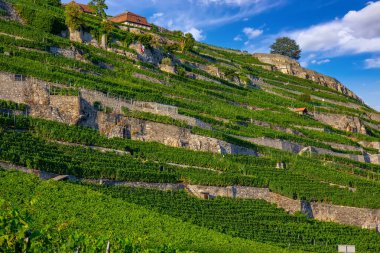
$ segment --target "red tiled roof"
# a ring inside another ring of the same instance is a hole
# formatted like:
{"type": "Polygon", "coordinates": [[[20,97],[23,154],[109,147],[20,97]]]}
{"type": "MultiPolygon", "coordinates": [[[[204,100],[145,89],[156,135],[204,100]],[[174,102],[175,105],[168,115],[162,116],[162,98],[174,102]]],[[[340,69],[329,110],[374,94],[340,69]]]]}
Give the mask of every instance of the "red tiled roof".
{"type": "Polygon", "coordinates": [[[302,112],[307,111],[307,108],[296,108],[295,111],[298,112],[302,112]]]}
{"type": "Polygon", "coordinates": [[[116,23],[121,23],[128,22],[132,23],[149,27],[151,27],[152,26],[148,23],[146,18],[138,15],[131,12],[126,12],[111,18],[109,20],[116,23]]]}
{"type": "Polygon", "coordinates": [[[88,5],[84,4],[77,3],[74,1],[71,2],[74,3],[78,5],[84,13],[93,14],[95,14],[95,9],[92,7],[88,5]]]}

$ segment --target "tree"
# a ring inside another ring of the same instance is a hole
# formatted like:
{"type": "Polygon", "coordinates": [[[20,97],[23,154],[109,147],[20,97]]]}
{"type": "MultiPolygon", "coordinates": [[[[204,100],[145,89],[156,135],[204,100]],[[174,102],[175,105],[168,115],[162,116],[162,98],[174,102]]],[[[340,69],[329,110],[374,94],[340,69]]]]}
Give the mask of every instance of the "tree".
{"type": "Polygon", "coordinates": [[[296,42],[296,41],[291,39],[287,37],[279,37],[281,38],[277,38],[275,43],[271,46],[271,54],[278,54],[290,57],[291,58],[297,60],[300,58],[301,50],[299,46],[296,42]]]}
{"type": "Polygon", "coordinates": [[[101,23],[100,27],[101,39],[101,46],[104,48],[106,48],[108,44],[108,38],[112,31],[114,27],[112,22],[107,20],[105,20],[101,23]]]}
{"type": "Polygon", "coordinates": [[[46,1],[48,5],[57,6],[57,7],[61,6],[61,0],[46,0],[46,1]]]}
{"type": "Polygon", "coordinates": [[[180,45],[181,52],[184,53],[185,51],[189,51],[194,47],[195,43],[195,39],[194,39],[192,34],[191,33],[187,33],[181,38],[180,45]]]}
{"type": "Polygon", "coordinates": [[[103,19],[103,20],[107,18],[107,15],[105,11],[106,9],[107,11],[108,7],[105,3],[105,0],[91,0],[89,3],[89,5],[93,7],[95,10],[97,16],[103,19]]]}
{"type": "Polygon", "coordinates": [[[65,10],[65,22],[67,26],[68,26],[70,30],[75,31],[73,30],[78,30],[83,24],[83,20],[82,18],[83,12],[80,7],[79,5],[74,2],[70,2],[70,3],[66,5],[65,10]]]}

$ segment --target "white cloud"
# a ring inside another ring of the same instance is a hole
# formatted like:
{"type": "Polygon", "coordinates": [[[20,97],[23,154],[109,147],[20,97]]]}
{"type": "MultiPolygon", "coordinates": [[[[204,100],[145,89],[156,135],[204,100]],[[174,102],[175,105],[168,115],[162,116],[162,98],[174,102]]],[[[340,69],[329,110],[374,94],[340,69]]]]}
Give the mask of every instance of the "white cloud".
{"type": "MultiPolygon", "coordinates": [[[[109,0],[106,3],[110,6],[109,13],[114,15],[127,10],[137,13],[144,13],[154,11],[157,15],[152,15],[148,21],[172,30],[190,31],[192,29],[200,30],[203,38],[206,31],[216,26],[221,26],[249,18],[268,10],[279,6],[285,4],[288,0],[279,0],[275,1],[269,0],[145,0],[143,5],[140,1],[129,1],[109,0]]],[[[86,0],[77,0],[81,2],[86,0]]]]}
{"type": "Polygon", "coordinates": [[[154,13],[151,18],[152,19],[154,20],[163,16],[164,16],[164,13],[160,12],[156,13],[154,13]]]}
{"type": "Polygon", "coordinates": [[[242,41],[243,40],[241,36],[242,35],[239,35],[235,36],[233,40],[236,41],[242,41]]]}
{"type": "Polygon", "coordinates": [[[380,68],[380,57],[378,58],[374,58],[366,59],[364,63],[365,63],[365,68],[368,69],[380,68]]]}
{"type": "Polygon", "coordinates": [[[191,33],[193,36],[195,40],[200,41],[204,40],[205,38],[204,34],[203,36],[203,31],[193,27],[192,27],[187,31],[184,32],[187,33],[191,33]]]}
{"type": "Polygon", "coordinates": [[[311,62],[312,64],[321,65],[328,63],[332,62],[331,61],[330,59],[322,59],[320,60],[312,60],[311,62]]]}
{"type": "Polygon", "coordinates": [[[244,34],[249,38],[247,39],[253,39],[257,37],[258,37],[263,34],[263,30],[259,29],[255,29],[250,27],[247,27],[243,29],[244,34]]]}
{"type": "Polygon", "coordinates": [[[308,28],[285,33],[296,40],[304,51],[317,52],[315,51],[325,52],[329,55],[356,54],[363,53],[380,52],[380,0],[369,4],[359,11],[350,11],[342,18],[331,21],[326,23],[313,26],[308,28]]]}

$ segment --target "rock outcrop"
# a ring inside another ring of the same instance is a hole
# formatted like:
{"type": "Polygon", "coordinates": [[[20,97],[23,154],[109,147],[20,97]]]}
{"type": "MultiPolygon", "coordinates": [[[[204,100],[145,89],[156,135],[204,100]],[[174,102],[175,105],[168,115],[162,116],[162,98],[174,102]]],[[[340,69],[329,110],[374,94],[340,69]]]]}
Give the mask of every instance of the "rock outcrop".
{"type": "Polygon", "coordinates": [[[308,79],[313,81],[321,85],[335,90],[345,95],[353,98],[363,103],[363,102],[357,95],[342,84],[337,80],[331,77],[323,75],[317,72],[303,68],[302,68],[298,62],[288,57],[280,55],[274,54],[254,54],[253,56],[257,58],[262,62],[272,65],[272,70],[299,77],[304,79],[308,79]]]}
{"type": "Polygon", "coordinates": [[[153,47],[148,48],[148,47],[142,50],[142,45],[139,43],[134,43],[129,46],[129,48],[134,50],[137,52],[137,56],[138,60],[158,66],[161,62],[164,57],[164,54],[159,50],[153,47]]]}
{"type": "Polygon", "coordinates": [[[365,125],[358,117],[345,115],[333,114],[321,113],[315,112],[313,115],[315,119],[332,127],[340,130],[355,133],[367,134],[366,130],[365,125]]]}
{"type": "Polygon", "coordinates": [[[1,9],[3,10],[7,13],[6,14],[5,16],[0,16],[0,19],[2,19],[14,21],[18,22],[23,23],[23,21],[11,4],[3,0],[0,0],[0,11],[1,9]]]}

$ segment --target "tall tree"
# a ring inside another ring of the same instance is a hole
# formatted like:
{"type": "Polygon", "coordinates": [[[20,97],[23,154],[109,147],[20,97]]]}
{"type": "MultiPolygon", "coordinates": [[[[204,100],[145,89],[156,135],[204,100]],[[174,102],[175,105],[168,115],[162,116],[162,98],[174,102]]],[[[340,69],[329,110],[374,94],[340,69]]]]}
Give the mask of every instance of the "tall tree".
{"type": "Polygon", "coordinates": [[[105,2],[105,0],[91,0],[89,3],[89,5],[93,7],[97,13],[95,14],[104,20],[107,18],[107,15],[105,11],[106,9],[107,11],[108,7],[105,2]]]}
{"type": "Polygon", "coordinates": [[[71,31],[78,30],[83,24],[83,17],[82,19],[83,12],[80,7],[79,5],[74,2],[70,2],[70,3],[66,5],[65,10],[65,20],[66,24],[69,28],[71,31]]]}
{"type": "Polygon", "coordinates": [[[194,39],[192,34],[190,33],[186,33],[181,39],[180,44],[180,48],[183,54],[185,51],[189,51],[194,47],[195,43],[195,39],[194,39]]]}
{"type": "Polygon", "coordinates": [[[275,43],[271,45],[271,54],[278,54],[290,57],[291,58],[297,60],[300,58],[301,54],[301,50],[299,46],[296,42],[296,41],[291,39],[288,37],[279,37],[281,38],[277,38],[275,43]]]}

